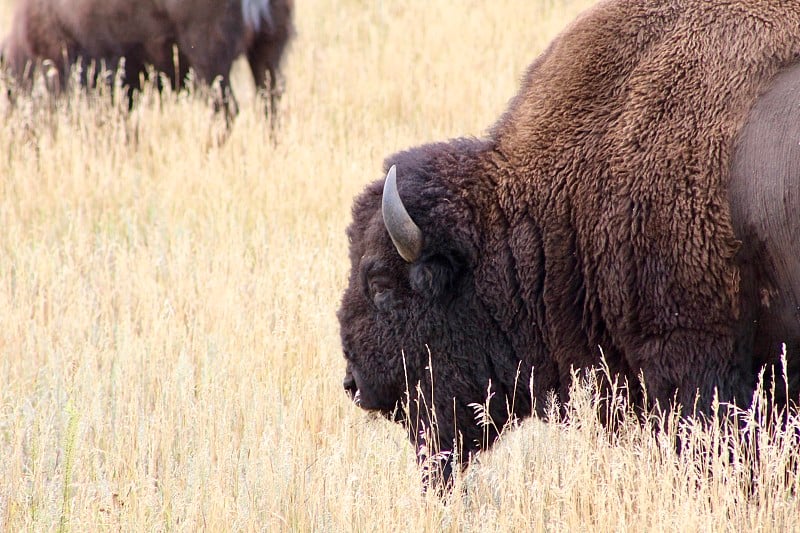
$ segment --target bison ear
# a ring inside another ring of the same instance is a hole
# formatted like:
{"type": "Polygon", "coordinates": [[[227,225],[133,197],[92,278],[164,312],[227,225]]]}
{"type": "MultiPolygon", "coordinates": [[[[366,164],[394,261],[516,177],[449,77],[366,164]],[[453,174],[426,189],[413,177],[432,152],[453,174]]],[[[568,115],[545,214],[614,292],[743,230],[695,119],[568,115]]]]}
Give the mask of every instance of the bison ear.
{"type": "Polygon", "coordinates": [[[439,298],[450,292],[454,286],[461,268],[461,263],[457,258],[438,254],[417,262],[410,267],[409,277],[411,288],[418,293],[434,298],[439,298]]]}

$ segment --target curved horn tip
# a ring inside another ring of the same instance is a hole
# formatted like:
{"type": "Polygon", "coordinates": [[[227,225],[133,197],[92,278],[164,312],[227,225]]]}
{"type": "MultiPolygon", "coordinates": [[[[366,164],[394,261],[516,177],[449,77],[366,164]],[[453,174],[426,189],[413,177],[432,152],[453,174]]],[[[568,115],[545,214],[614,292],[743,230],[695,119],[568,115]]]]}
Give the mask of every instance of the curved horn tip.
{"type": "Polygon", "coordinates": [[[382,213],[385,225],[395,247],[402,258],[410,263],[418,259],[421,253],[423,242],[422,232],[410,216],[400,198],[396,180],[396,166],[392,165],[387,174],[384,186],[382,201],[382,213]]]}

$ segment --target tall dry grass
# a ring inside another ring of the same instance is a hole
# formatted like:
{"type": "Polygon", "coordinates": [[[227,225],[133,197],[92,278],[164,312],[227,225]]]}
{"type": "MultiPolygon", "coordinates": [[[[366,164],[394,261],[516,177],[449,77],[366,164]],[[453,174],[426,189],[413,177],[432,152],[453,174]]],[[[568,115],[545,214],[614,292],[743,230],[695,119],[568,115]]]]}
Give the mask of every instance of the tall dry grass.
{"type": "MultiPolygon", "coordinates": [[[[412,451],[399,427],[363,415],[341,392],[343,366],[334,314],[347,271],[345,230],[352,198],[369,181],[380,177],[381,159],[398,149],[436,139],[481,134],[502,111],[526,65],[588,1],[442,1],[307,0],[297,3],[298,36],[286,60],[287,90],[274,143],[240,64],[234,81],[242,109],[228,142],[218,149],[208,143],[218,125],[204,100],[185,94],[160,100],[149,90],[131,115],[95,95],[78,95],[52,112],[25,100],[13,110],[1,103],[0,161],[0,530],[322,530],[326,531],[695,530],[800,531],[796,444],[762,434],[762,463],[748,474],[738,429],[686,430],[690,450],[732,448],[708,460],[701,451],[675,456],[674,434],[655,435],[629,419],[622,420],[616,438],[608,439],[595,419],[591,386],[577,389],[570,424],[523,423],[458,479],[456,496],[445,502],[421,493],[412,451]]],[[[10,24],[10,2],[0,0],[0,29],[10,24]]]]}

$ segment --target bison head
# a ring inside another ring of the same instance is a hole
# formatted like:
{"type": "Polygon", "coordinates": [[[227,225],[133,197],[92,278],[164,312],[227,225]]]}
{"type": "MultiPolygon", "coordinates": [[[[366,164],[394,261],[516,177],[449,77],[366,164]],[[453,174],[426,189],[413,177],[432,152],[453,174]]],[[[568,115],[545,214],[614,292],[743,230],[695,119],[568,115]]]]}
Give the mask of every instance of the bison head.
{"type": "Polygon", "coordinates": [[[493,318],[492,309],[482,297],[478,274],[487,258],[478,252],[482,240],[490,236],[480,229],[479,207],[463,185],[475,172],[463,155],[475,150],[478,141],[463,141],[441,145],[431,145],[396,155],[386,162],[392,165],[385,180],[372,183],[353,205],[353,220],[349,228],[351,272],[338,314],[344,353],[347,364],[343,385],[358,406],[403,423],[421,460],[436,454],[445,479],[449,476],[454,445],[459,447],[461,464],[466,464],[471,453],[492,443],[511,415],[529,410],[530,400],[523,392],[516,397],[514,379],[518,368],[509,339],[493,318]]]}

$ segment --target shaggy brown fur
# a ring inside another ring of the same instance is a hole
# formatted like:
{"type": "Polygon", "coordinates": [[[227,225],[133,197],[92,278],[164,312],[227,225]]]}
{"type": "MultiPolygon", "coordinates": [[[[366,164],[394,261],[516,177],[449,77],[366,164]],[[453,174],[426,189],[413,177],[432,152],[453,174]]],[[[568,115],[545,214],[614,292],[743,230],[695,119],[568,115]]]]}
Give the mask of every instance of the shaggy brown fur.
{"type": "MultiPolygon", "coordinates": [[[[743,0],[720,3],[701,0],[642,1],[619,0],[600,3],[567,28],[531,66],[517,96],[485,140],[461,140],[416,148],[389,158],[386,165],[396,164],[401,199],[425,238],[421,257],[409,265],[401,260],[386,232],[380,212],[382,180],[371,185],[355,203],[350,230],[352,272],[339,314],[347,370],[345,386],[365,407],[388,413],[403,396],[406,384],[420,383],[420,397],[411,394],[409,436],[422,454],[419,427],[431,424],[415,401],[435,408],[440,430],[438,448],[451,451],[457,426],[467,453],[492,441],[495,431],[475,425],[471,404],[484,404],[489,385],[496,396],[489,410],[498,428],[512,415],[523,416],[544,408],[549,390],[567,400],[571,367],[586,368],[599,364],[602,349],[612,372],[626,377],[636,393],[639,374],[644,375],[649,399],[665,405],[675,398],[686,408],[708,409],[715,391],[723,401],[749,402],[758,368],[778,357],[777,337],[762,338],[769,329],[797,346],[800,328],[795,314],[779,327],[753,296],[768,280],[780,294],[800,289],[795,275],[776,274],[770,264],[760,264],[758,277],[745,267],[731,215],[731,203],[741,203],[742,224],[759,224],[767,205],[751,205],[753,191],[762,187],[758,177],[738,175],[745,186],[729,201],[731,157],[737,137],[755,100],[774,76],[800,58],[800,3],[743,0]],[[765,322],[754,330],[745,320],[765,322]]],[[[798,229],[785,218],[770,219],[754,232],[761,241],[771,241],[775,227],[798,229]]],[[[762,195],[769,204],[800,185],[795,162],[778,192],[762,195]]],[[[800,254],[795,244],[783,236],[766,246],[772,254],[800,254]]],[[[741,147],[744,159],[760,159],[759,170],[770,165],[752,144],[741,147]]],[[[798,305],[797,296],[786,296],[786,306],[798,305]]],[[[783,176],[765,173],[763,180],[780,180],[783,176]]]]}
{"type": "Polygon", "coordinates": [[[575,22],[532,67],[517,98],[491,134],[496,140],[496,161],[505,179],[495,193],[512,227],[532,217],[542,229],[544,254],[552,263],[544,287],[546,304],[556,313],[547,319],[552,328],[550,352],[565,379],[569,365],[583,366],[596,361],[596,345],[622,353],[627,366],[644,372],[652,396],[665,401],[680,384],[680,399],[689,406],[697,389],[707,401],[716,387],[725,399],[747,400],[736,369],[740,364],[734,355],[735,325],[740,312],[737,299],[739,275],[734,259],[738,245],[731,223],[726,191],[732,145],[757,94],[778,70],[800,55],[800,4],[784,8],[771,1],[709,2],[688,0],[667,2],[605,1],[575,22]],[[585,295],[581,311],[563,309],[563,301],[578,289],[585,295]]]}
{"type": "MultiPolygon", "coordinates": [[[[228,78],[232,63],[239,54],[246,53],[257,85],[266,88],[273,98],[277,97],[278,66],[285,46],[293,32],[291,17],[294,0],[272,0],[264,14],[265,20],[245,21],[241,1],[195,0],[190,1],[162,0],[135,1],[127,0],[19,0],[11,31],[0,50],[4,62],[16,78],[24,82],[42,61],[49,60],[59,73],[52,89],[63,89],[66,82],[66,71],[81,57],[85,65],[91,61],[103,61],[108,68],[116,68],[121,59],[125,58],[125,84],[132,88],[140,88],[140,79],[149,65],[168,75],[174,88],[181,86],[189,69],[194,69],[200,81],[209,83],[217,78],[221,80],[223,94],[229,92],[228,78]],[[178,57],[174,58],[174,45],[178,51],[178,57]]],[[[236,113],[235,99],[226,95],[220,103],[230,117],[236,113]]]]}

